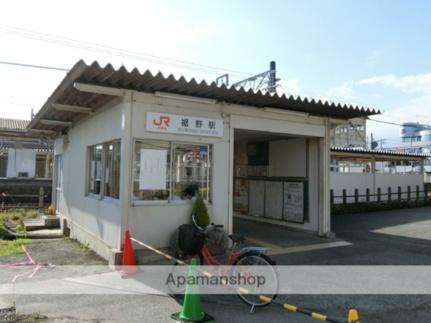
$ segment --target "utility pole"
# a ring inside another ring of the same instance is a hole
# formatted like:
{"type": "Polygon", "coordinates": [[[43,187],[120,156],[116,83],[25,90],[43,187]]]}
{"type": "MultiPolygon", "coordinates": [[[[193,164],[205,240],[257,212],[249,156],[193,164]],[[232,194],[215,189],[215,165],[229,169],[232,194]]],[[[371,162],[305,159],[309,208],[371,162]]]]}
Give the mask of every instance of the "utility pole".
{"type": "MultiPolygon", "coordinates": [[[[271,60],[269,70],[259,74],[250,77],[240,81],[232,84],[231,86],[236,88],[240,88],[251,89],[254,91],[265,91],[271,93],[275,93],[279,79],[276,78],[276,62],[271,60]]],[[[229,74],[224,74],[216,78],[216,84],[219,86],[224,84],[229,87],[229,74]]]]}

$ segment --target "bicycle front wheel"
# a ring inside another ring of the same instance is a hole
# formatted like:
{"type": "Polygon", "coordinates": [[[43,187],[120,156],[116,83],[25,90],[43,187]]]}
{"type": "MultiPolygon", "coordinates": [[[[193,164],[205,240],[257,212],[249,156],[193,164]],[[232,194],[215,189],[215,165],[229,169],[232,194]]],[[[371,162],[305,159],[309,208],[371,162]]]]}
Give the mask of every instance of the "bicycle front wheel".
{"type": "Polygon", "coordinates": [[[247,252],[241,256],[233,265],[233,275],[242,278],[242,282],[246,282],[245,286],[237,289],[237,293],[240,299],[247,304],[254,307],[262,307],[270,304],[271,303],[261,299],[260,296],[263,295],[272,300],[276,298],[279,286],[278,275],[275,266],[275,262],[266,255],[255,252],[247,252]],[[264,277],[264,284],[261,284],[262,282],[259,277],[264,277]]]}

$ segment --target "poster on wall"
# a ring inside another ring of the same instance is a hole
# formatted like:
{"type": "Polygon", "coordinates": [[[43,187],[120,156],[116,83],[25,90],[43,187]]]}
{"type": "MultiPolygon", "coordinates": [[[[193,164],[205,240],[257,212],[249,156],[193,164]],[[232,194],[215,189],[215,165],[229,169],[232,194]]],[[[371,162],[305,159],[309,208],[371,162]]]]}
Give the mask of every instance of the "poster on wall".
{"type": "Polygon", "coordinates": [[[283,215],[285,220],[293,222],[304,223],[304,182],[284,182],[284,192],[283,215]]]}
{"type": "Polygon", "coordinates": [[[165,190],[167,187],[166,182],[167,150],[145,149],[140,149],[140,165],[139,188],[141,190],[165,190]]]}

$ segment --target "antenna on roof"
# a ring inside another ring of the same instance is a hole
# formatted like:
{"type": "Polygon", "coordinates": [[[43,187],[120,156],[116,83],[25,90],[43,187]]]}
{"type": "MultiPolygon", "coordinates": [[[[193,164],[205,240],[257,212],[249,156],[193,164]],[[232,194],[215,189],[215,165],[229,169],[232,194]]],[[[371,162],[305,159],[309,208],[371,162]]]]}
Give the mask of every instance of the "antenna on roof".
{"type": "MultiPolygon", "coordinates": [[[[232,84],[233,87],[238,88],[245,88],[246,90],[251,89],[256,92],[257,90],[266,91],[270,93],[274,93],[276,91],[277,83],[280,79],[276,79],[276,62],[271,60],[269,70],[259,74],[250,77],[240,81],[232,84]]],[[[216,78],[216,84],[221,85],[225,84],[227,87],[229,84],[229,76],[227,73],[216,78]]]]}
{"type": "Polygon", "coordinates": [[[31,120],[33,120],[35,115],[34,113],[34,109],[32,107],[31,110],[31,120]]]}

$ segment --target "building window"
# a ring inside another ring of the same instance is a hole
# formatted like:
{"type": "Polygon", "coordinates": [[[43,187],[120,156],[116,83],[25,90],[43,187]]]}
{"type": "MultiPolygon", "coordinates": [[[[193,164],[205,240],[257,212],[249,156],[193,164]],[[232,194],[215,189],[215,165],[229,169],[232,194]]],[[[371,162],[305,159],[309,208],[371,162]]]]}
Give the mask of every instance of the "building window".
{"type": "Polygon", "coordinates": [[[101,145],[97,145],[89,147],[89,171],[90,173],[88,185],[88,192],[97,195],[101,195],[102,167],[102,157],[103,145],[99,144],[101,145]]]}
{"type": "Polygon", "coordinates": [[[115,142],[104,144],[105,158],[106,162],[105,163],[104,184],[105,182],[104,196],[106,196],[118,199],[119,197],[119,187],[120,173],[121,151],[121,145],[119,140],[115,142]]]}
{"type": "Polygon", "coordinates": [[[135,200],[169,200],[170,184],[170,145],[168,142],[150,141],[141,142],[139,141],[135,143],[134,163],[133,168],[134,175],[133,180],[133,192],[135,200]]]}
{"type": "Polygon", "coordinates": [[[210,199],[211,175],[210,167],[211,163],[211,156],[210,145],[202,145],[175,143],[159,141],[136,141],[134,151],[134,161],[133,192],[134,200],[141,200],[150,201],[161,200],[165,201],[182,200],[189,200],[201,193],[208,202],[210,199]]]}
{"type": "Polygon", "coordinates": [[[52,162],[50,153],[42,155],[38,154],[36,157],[35,177],[38,178],[51,178],[52,176],[52,162]]]}
{"type": "Polygon", "coordinates": [[[200,194],[207,200],[209,196],[210,180],[210,171],[209,146],[207,145],[173,144],[173,153],[174,153],[172,174],[173,180],[173,194],[172,199],[177,200],[188,200],[200,194]]]}
{"type": "Polygon", "coordinates": [[[7,168],[8,158],[7,154],[0,153],[0,178],[4,178],[7,177],[7,168]]]}
{"type": "Polygon", "coordinates": [[[118,199],[119,197],[119,187],[121,154],[121,145],[119,140],[111,142],[95,145],[88,148],[89,157],[88,159],[89,163],[88,167],[89,171],[87,192],[91,194],[118,199]]]}

